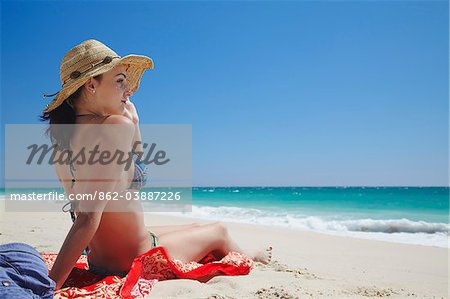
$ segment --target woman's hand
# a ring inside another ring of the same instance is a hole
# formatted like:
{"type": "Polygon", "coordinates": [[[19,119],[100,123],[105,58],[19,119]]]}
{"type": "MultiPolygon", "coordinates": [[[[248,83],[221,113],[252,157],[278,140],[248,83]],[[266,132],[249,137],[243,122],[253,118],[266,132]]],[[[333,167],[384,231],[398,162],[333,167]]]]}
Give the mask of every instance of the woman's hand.
{"type": "Polygon", "coordinates": [[[125,107],[123,115],[132,120],[134,124],[138,124],[139,120],[139,118],[135,107],[133,103],[129,99],[124,103],[125,107]]]}

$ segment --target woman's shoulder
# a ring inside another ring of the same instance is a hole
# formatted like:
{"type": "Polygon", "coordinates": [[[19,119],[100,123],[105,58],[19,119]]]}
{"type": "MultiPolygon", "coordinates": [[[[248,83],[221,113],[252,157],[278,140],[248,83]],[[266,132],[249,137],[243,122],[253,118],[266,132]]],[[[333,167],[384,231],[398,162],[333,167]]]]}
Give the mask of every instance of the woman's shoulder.
{"type": "Polygon", "coordinates": [[[108,115],[110,116],[105,116],[101,123],[94,123],[80,126],[74,135],[72,142],[78,148],[98,144],[102,144],[106,145],[109,144],[117,146],[124,143],[123,147],[129,143],[131,144],[135,129],[134,124],[129,118],[121,115],[108,115]]]}
{"type": "Polygon", "coordinates": [[[101,136],[105,139],[114,140],[121,143],[125,142],[125,144],[131,144],[131,141],[134,135],[135,127],[133,122],[128,118],[124,116],[120,115],[111,115],[107,117],[103,123],[104,126],[101,126],[101,131],[102,133],[98,135],[101,136]]]}

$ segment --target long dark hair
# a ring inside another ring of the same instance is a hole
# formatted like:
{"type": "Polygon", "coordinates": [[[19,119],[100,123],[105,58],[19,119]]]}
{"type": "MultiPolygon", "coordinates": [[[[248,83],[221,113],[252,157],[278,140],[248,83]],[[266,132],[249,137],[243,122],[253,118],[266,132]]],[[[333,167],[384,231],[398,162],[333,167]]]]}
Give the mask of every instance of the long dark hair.
{"type": "MultiPolygon", "coordinates": [[[[70,149],[70,141],[73,135],[74,125],[76,121],[76,113],[73,107],[73,103],[78,100],[81,95],[84,86],[81,86],[72,94],[60,105],[56,108],[39,116],[39,120],[45,122],[49,122],[49,126],[46,130],[46,135],[50,137],[52,144],[56,144],[60,149],[70,149]],[[56,126],[58,125],[62,125],[65,124],[69,126],[56,126]]],[[[101,74],[92,78],[101,81],[103,75],[101,74]]]]}

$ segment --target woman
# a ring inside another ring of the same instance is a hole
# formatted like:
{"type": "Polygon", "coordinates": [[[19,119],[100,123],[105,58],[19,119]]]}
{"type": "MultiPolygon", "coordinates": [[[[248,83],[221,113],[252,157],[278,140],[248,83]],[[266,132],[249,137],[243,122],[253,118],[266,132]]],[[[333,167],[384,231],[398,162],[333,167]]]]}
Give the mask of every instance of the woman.
{"type": "MultiPolygon", "coordinates": [[[[152,60],[146,56],[131,55],[121,58],[112,50],[97,40],[88,40],[72,48],[63,58],[60,69],[62,89],[44,111],[42,119],[50,122],[49,132],[54,144],[58,144],[60,156],[66,148],[76,153],[83,148],[89,150],[96,144],[101,144],[103,150],[119,150],[126,153],[131,152],[136,141],[140,141],[139,117],[130,97],[138,88],[144,70],[153,68],[152,60]],[[75,124],[69,129],[60,130],[58,124],[75,124]]],[[[135,257],[146,252],[155,246],[164,246],[171,257],[184,261],[198,261],[210,252],[223,256],[232,251],[243,252],[229,236],[226,227],[221,223],[201,225],[196,224],[175,226],[152,227],[150,235],[145,226],[143,214],[139,201],[124,202],[98,201],[90,202],[78,201],[73,225],[66,238],[51,271],[50,276],[56,283],[56,290],[61,287],[84,249],[88,246],[88,259],[90,271],[103,275],[113,275],[126,276],[135,257]]],[[[116,163],[88,165],[84,163],[70,163],[70,165],[55,164],[57,174],[67,194],[93,194],[98,191],[103,192],[126,192],[139,189],[145,182],[145,172],[139,163],[132,163],[129,169],[122,164],[116,163]]],[[[271,256],[271,248],[249,255],[256,261],[267,263],[271,256]]]]}

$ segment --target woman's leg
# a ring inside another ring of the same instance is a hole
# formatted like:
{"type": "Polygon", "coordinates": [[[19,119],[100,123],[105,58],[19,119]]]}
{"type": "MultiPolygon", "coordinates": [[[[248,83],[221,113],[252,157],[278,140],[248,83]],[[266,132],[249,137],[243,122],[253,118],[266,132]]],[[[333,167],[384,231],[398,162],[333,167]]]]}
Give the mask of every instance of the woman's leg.
{"type": "MultiPolygon", "coordinates": [[[[219,222],[199,226],[184,230],[180,230],[165,234],[158,238],[159,244],[165,247],[171,257],[185,262],[194,261],[198,261],[211,252],[218,253],[223,256],[232,251],[249,254],[241,249],[230,237],[227,229],[225,225],[219,222]]],[[[248,255],[256,261],[266,263],[270,261],[271,253],[271,248],[260,252],[254,255],[248,255]]]]}
{"type": "Polygon", "coordinates": [[[192,224],[184,225],[175,225],[159,226],[155,226],[149,227],[152,232],[153,232],[159,237],[164,234],[170,233],[172,232],[185,230],[193,228],[199,226],[199,224],[197,223],[190,223],[192,224]]]}

